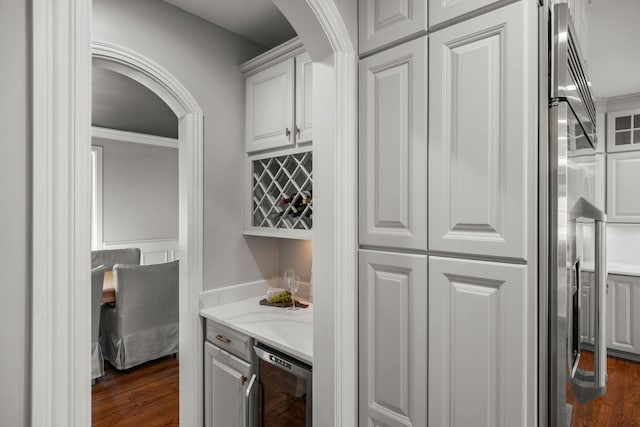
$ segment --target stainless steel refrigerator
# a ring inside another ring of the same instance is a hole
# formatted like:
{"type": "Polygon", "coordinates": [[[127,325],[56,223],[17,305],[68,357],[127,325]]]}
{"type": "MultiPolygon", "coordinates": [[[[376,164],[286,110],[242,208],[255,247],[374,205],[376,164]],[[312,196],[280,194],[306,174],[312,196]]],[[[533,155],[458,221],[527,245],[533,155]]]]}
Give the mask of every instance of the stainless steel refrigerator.
{"type": "Polygon", "coordinates": [[[541,339],[541,417],[541,425],[560,426],[570,426],[572,415],[606,392],[607,370],[607,356],[605,332],[606,260],[605,248],[606,215],[595,206],[594,196],[585,183],[588,172],[576,157],[595,152],[596,142],[596,118],[595,105],[580,49],[566,4],[553,5],[548,18],[548,56],[545,61],[548,65],[548,147],[541,151],[541,160],[547,163],[540,171],[545,175],[541,195],[541,239],[540,252],[542,288],[540,293],[541,311],[541,339]],[[581,282],[585,251],[594,251],[593,307],[582,307],[581,282]],[[587,313],[593,335],[593,342],[581,339],[587,313]]]}

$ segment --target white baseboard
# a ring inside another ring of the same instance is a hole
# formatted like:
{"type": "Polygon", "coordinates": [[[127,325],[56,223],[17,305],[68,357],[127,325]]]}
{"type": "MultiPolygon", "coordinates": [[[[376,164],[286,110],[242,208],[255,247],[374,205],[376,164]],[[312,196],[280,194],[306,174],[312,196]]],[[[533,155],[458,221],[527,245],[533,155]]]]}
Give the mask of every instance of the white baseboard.
{"type": "Polygon", "coordinates": [[[155,240],[124,241],[112,242],[103,242],[102,247],[106,249],[139,248],[141,252],[141,264],[146,265],[164,263],[173,261],[179,258],[178,247],[179,243],[177,239],[159,239],[155,240]]]}

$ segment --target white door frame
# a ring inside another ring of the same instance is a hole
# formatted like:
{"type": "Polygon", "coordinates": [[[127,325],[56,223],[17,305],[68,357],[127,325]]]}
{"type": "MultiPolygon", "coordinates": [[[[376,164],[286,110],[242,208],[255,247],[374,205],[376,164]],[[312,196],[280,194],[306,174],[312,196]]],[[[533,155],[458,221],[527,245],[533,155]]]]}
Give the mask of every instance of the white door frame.
{"type": "MultiPolygon", "coordinates": [[[[91,30],[91,3],[83,0],[32,0],[33,130],[32,317],[31,424],[39,426],[89,426],[91,415],[90,346],[89,316],[90,218],[91,30]]],[[[335,0],[306,0],[328,37],[334,53],[335,88],[334,137],[327,141],[334,156],[332,218],[335,229],[327,241],[332,247],[334,332],[333,397],[335,427],[357,425],[357,290],[356,249],[357,211],[355,202],[357,183],[356,154],[356,77],[357,55],[335,0]]],[[[103,44],[95,45],[92,53],[107,56],[105,64],[120,72],[135,69],[131,77],[158,93],[180,118],[180,170],[186,174],[180,177],[180,193],[187,196],[180,206],[180,225],[181,283],[186,283],[180,296],[180,423],[184,426],[202,426],[202,324],[198,314],[198,295],[202,285],[202,193],[203,181],[202,160],[203,118],[201,109],[179,83],[159,67],[128,51],[103,44]],[[201,141],[189,145],[185,141],[201,141]]]]}

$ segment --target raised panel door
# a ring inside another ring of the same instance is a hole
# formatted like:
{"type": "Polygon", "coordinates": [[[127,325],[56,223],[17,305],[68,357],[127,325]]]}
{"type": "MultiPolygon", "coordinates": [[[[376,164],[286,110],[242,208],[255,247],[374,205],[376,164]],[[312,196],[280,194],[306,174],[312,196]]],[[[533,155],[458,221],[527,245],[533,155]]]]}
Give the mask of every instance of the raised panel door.
{"type": "Polygon", "coordinates": [[[426,426],[426,402],[427,384],[426,365],[427,339],[427,256],[361,250],[359,260],[360,285],[359,290],[359,388],[360,426],[384,426],[393,427],[426,426]]]}
{"type": "Polygon", "coordinates": [[[296,68],[295,77],[295,90],[296,94],[295,99],[296,119],[295,117],[296,127],[296,142],[301,143],[312,142],[313,115],[312,102],[312,69],[313,65],[310,55],[306,52],[295,56],[295,63],[296,68]]]}
{"type": "Polygon", "coordinates": [[[612,153],[607,155],[607,213],[609,222],[621,222],[640,223],[640,191],[638,191],[638,184],[640,181],[640,152],[629,152],[625,153],[612,153]]]}
{"type": "Polygon", "coordinates": [[[426,249],[427,219],[427,187],[426,183],[427,145],[426,111],[427,89],[427,41],[424,37],[377,54],[360,61],[359,122],[360,135],[359,152],[359,230],[360,244],[410,249],[426,249]]]}
{"type": "Polygon", "coordinates": [[[294,57],[268,68],[246,78],[246,113],[245,117],[246,123],[245,135],[247,152],[290,146],[294,144],[293,108],[294,100],[294,74],[295,70],[294,57]]]}
{"type": "Polygon", "coordinates": [[[246,404],[244,394],[248,377],[251,371],[251,365],[241,360],[227,352],[205,341],[204,349],[205,423],[205,427],[244,427],[246,409],[246,404]]]}
{"type": "Polygon", "coordinates": [[[427,7],[426,0],[359,0],[359,54],[363,54],[406,38],[421,32],[426,32],[427,24],[427,7]]]}
{"type": "Polygon", "coordinates": [[[430,28],[434,26],[453,19],[457,18],[481,8],[498,2],[500,0],[428,0],[429,5],[429,26],[430,28]]]}
{"type": "Polygon", "coordinates": [[[534,378],[535,360],[533,347],[536,337],[527,326],[532,322],[535,307],[526,298],[526,266],[520,265],[433,257],[429,257],[429,337],[428,368],[429,373],[428,412],[428,425],[443,427],[507,427],[532,425],[529,406],[536,399],[532,382],[534,378]]]}
{"type": "Polygon", "coordinates": [[[430,35],[429,158],[429,250],[475,254],[526,259],[527,196],[528,192],[526,147],[534,141],[528,140],[530,123],[525,116],[525,108],[537,108],[537,99],[528,103],[526,85],[536,83],[525,81],[524,58],[522,50],[522,11],[518,3],[438,31],[430,35]]]}
{"type": "Polygon", "coordinates": [[[640,353],[640,278],[632,276],[609,275],[608,279],[609,291],[607,297],[607,347],[617,350],[633,353],[640,353]]]}

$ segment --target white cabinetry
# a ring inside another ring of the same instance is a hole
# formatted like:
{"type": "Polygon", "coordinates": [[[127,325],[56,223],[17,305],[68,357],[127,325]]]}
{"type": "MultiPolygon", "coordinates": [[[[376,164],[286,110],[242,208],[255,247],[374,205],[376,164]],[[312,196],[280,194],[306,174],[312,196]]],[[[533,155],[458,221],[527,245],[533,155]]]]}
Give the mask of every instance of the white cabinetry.
{"type": "Polygon", "coordinates": [[[526,403],[535,400],[535,395],[526,392],[533,389],[530,384],[535,360],[533,349],[526,347],[531,340],[528,329],[532,316],[528,312],[536,309],[526,303],[526,266],[433,257],[429,257],[429,381],[429,426],[466,426],[507,427],[528,425],[526,403]]]}
{"type": "Polygon", "coordinates": [[[245,395],[251,373],[251,365],[229,353],[205,341],[204,349],[205,395],[205,427],[244,427],[248,425],[247,420],[249,407],[249,403],[245,395]]]}
{"type": "Polygon", "coordinates": [[[635,150],[640,150],[640,109],[629,110],[614,112],[607,113],[608,124],[607,139],[607,151],[611,152],[635,150]]]}
{"type": "Polygon", "coordinates": [[[298,143],[310,142],[312,138],[312,64],[311,59],[298,39],[294,39],[268,52],[241,65],[241,70],[246,77],[245,133],[247,153],[270,149],[291,147],[298,143]]]}
{"type": "Polygon", "coordinates": [[[360,250],[359,332],[359,392],[360,426],[374,426],[403,427],[427,425],[426,385],[427,381],[426,363],[427,341],[427,257],[423,255],[402,254],[360,250]]]}
{"type": "Polygon", "coordinates": [[[498,2],[500,0],[460,0],[454,1],[432,0],[428,0],[429,6],[429,27],[436,25],[476,10],[482,7],[498,2]]]}
{"type": "Polygon", "coordinates": [[[425,32],[427,27],[427,0],[359,0],[359,51],[361,55],[370,51],[380,48],[418,33],[425,32]]]}
{"type": "Polygon", "coordinates": [[[638,191],[638,183],[640,183],[640,151],[635,152],[617,153],[608,154],[607,159],[607,213],[609,222],[623,222],[640,223],[640,191],[638,191]]]}
{"type": "Polygon", "coordinates": [[[534,102],[527,98],[527,85],[535,85],[535,80],[525,80],[525,54],[523,50],[523,7],[519,2],[505,7],[436,32],[430,35],[429,122],[429,249],[433,250],[526,259],[527,189],[526,179],[528,167],[525,148],[534,141],[528,140],[529,128],[536,122],[525,114],[534,102]]]}
{"type": "Polygon", "coordinates": [[[426,181],[427,147],[427,111],[427,38],[423,37],[369,57],[360,61],[359,76],[360,139],[359,150],[359,221],[360,243],[369,245],[426,250],[427,232],[427,185],[426,181]]]}
{"type": "Polygon", "coordinates": [[[293,114],[295,61],[293,57],[250,76],[246,80],[246,148],[247,152],[290,146],[294,144],[293,131],[293,114]]]}
{"type": "Polygon", "coordinates": [[[609,275],[608,280],[607,313],[607,344],[608,348],[622,351],[630,353],[640,354],[640,277],[634,276],[609,275]]]}

